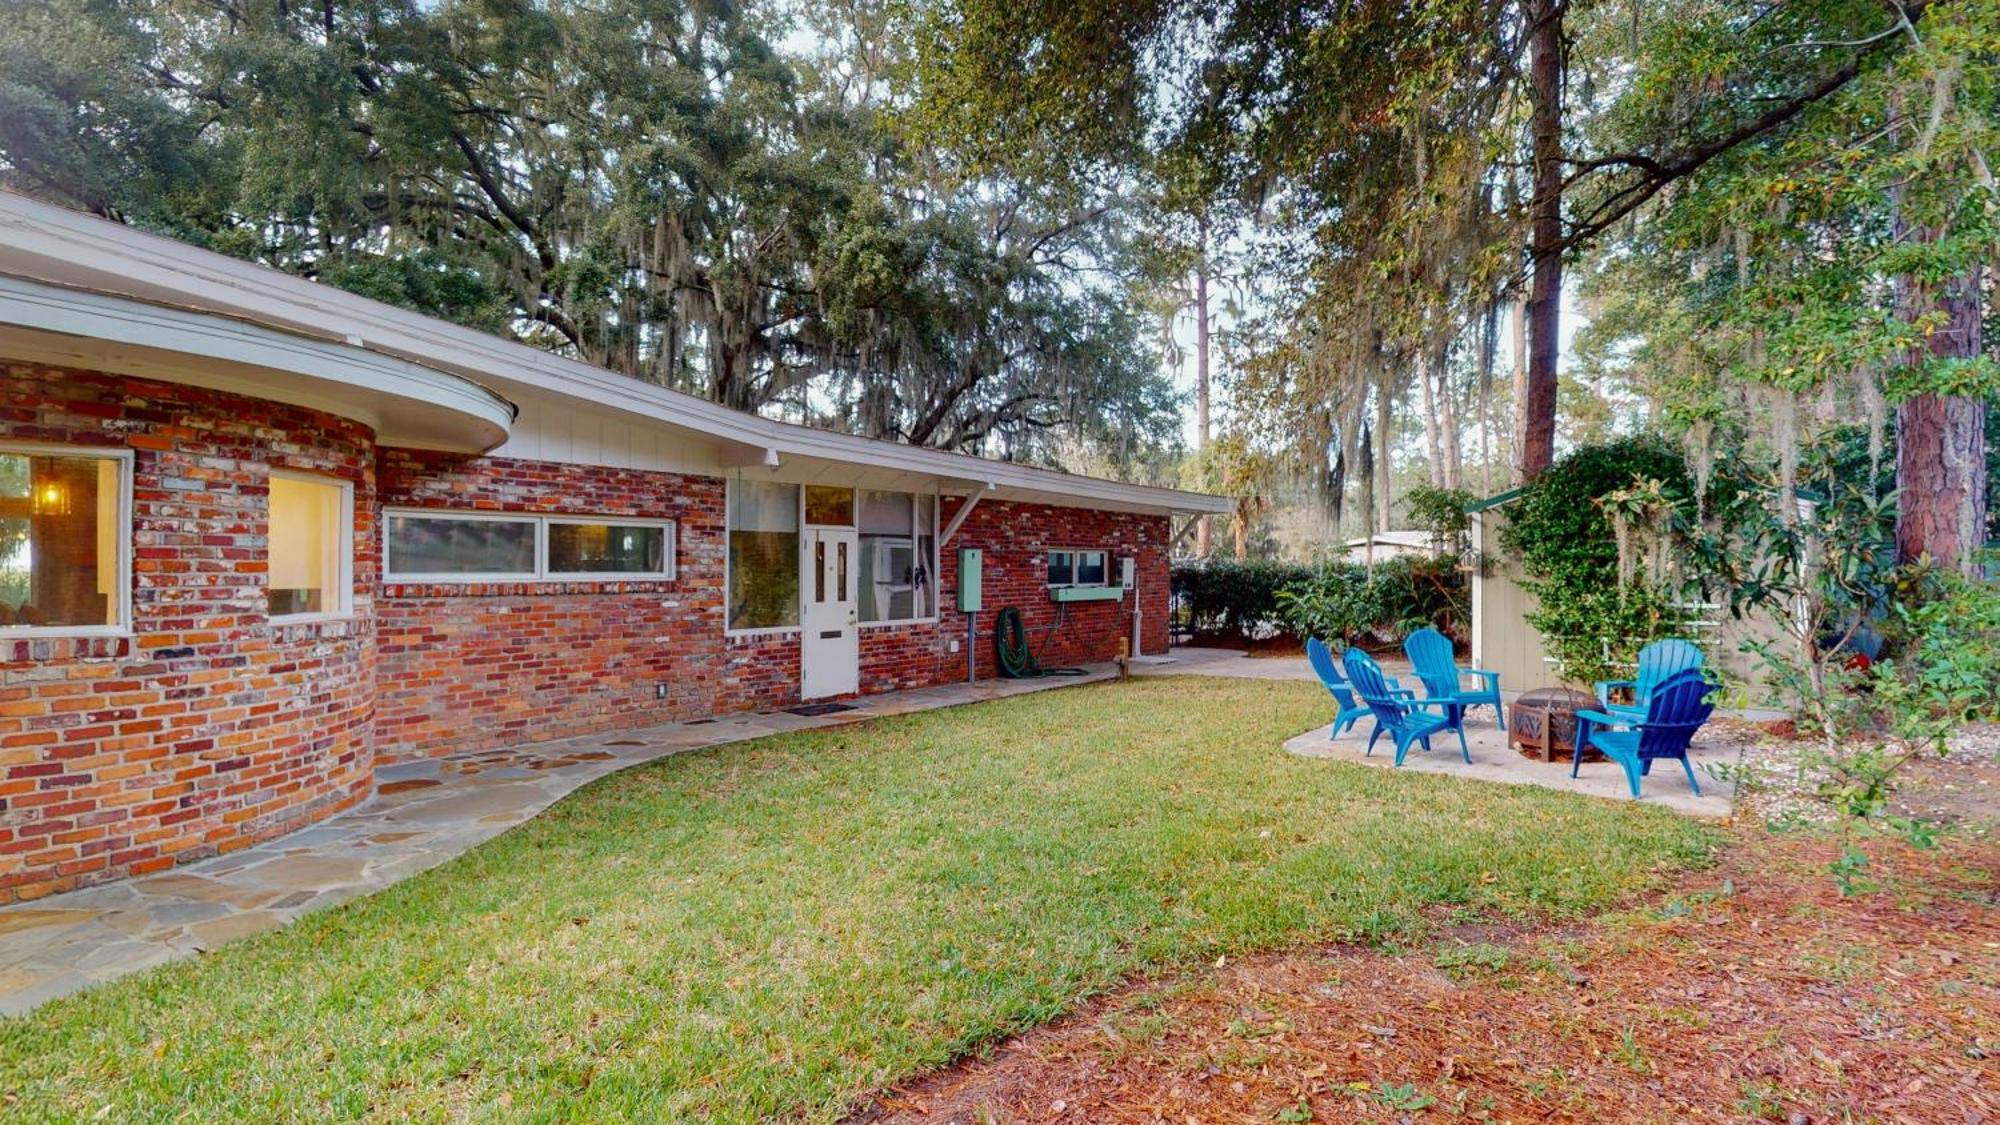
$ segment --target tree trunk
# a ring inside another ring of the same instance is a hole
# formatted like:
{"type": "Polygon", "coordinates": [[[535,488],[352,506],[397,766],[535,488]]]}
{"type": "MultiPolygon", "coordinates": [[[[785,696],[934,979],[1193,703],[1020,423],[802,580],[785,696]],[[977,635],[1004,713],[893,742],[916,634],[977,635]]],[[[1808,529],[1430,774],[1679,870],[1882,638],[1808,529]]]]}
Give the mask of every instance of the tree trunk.
{"type": "MultiPolygon", "coordinates": [[[[1195,310],[1197,319],[1196,348],[1197,452],[1204,450],[1209,446],[1211,419],[1210,376],[1210,328],[1208,292],[1209,276],[1206,254],[1207,236],[1206,219],[1201,222],[1201,237],[1196,272],[1195,310]]],[[[1197,556],[1206,560],[1212,548],[1210,516],[1202,515],[1197,526],[1197,556]]]]}
{"type": "Polygon", "coordinates": [[[1438,385],[1440,409],[1439,427],[1443,452],[1443,487],[1456,490],[1461,486],[1462,470],[1461,438],[1456,393],[1449,373],[1450,343],[1449,337],[1440,337],[1431,363],[1438,385]]]}
{"type": "Polygon", "coordinates": [[[1442,426],[1441,413],[1435,390],[1429,349],[1426,349],[1419,361],[1419,374],[1422,393],[1423,425],[1428,457],[1429,483],[1434,488],[1444,487],[1446,482],[1446,469],[1441,432],[1442,426]]]}
{"type": "Polygon", "coordinates": [[[1530,121],[1533,182],[1530,202],[1532,279],[1528,308],[1529,358],[1524,400],[1520,403],[1523,443],[1518,455],[1522,479],[1531,479],[1553,462],[1556,413],[1562,271],[1561,243],[1562,239],[1562,6],[1565,0],[1528,0],[1530,71],[1530,121]]]}
{"type": "Polygon", "coordinates": [[[1491,466],[1491,415],[1493,380],[1498,327],[1497,320],[1499,303],[1497,297],[1487,303],[1481,317],[1479,341],[1477,400],[1478,416],[1481,496],[1492,495],[1491,466]]]}
{"type": "Polygon", "coordinates": [[[1376,531],[1390,531],[1393,500],[1390,381],[1378,366],[1375,436],[1377,442],[1376,465],[1376,531]]]}
{"type": "MultiPolygon", "coordinates": [[[[1977,398],[1924,394],[1908,399],[1898,406],[1896,482],[1899,491],[1896,535],[1899,562],[1913,562],[1926,557],[1938,566],[1971,572],[1975,552],[1981,547],[1989,500],[1986,489],[1985,402],[1977,398]]],[[[1976,267],[1935,287],[1907,274],[1897,279],[1899,313],[1908,321],[1936,310],[1944,312],[1947,322],[1928,336],[1926,349],[1916,359],[1933,361],[1977,358],[1981,353],[1980,269],[1976,267]]]]}
{"type": "Polygon", "coordinates": [[[1527,354],[1527,303],[1524,289],[1517,289],[1511,302],[1512,355],[1510,404],[1512,408],[1509,430],[1508,462],[1513,468],[1513,484],[1526,483],[1520,473],[1525,436],[1528,365],[1527,354]]]}

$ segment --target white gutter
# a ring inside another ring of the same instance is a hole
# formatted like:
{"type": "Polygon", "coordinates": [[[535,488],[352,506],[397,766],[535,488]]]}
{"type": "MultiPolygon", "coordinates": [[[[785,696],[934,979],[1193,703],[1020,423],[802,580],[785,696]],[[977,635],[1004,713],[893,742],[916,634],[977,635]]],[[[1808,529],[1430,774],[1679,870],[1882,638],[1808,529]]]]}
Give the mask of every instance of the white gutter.
{"type": "Polygon", "coordinates": [[[788,424],[728,408],[588,364],[85,214],[0,191],[0,273],[232,318],[393,357],[479,382],[505,394],[510,384],[555,393],[762,450],[767,464],[773,454],[816,457],[1166,511],[1219,514],[1233,510],[1233,502],[1214,496],[1103,480],[788,424]]]}

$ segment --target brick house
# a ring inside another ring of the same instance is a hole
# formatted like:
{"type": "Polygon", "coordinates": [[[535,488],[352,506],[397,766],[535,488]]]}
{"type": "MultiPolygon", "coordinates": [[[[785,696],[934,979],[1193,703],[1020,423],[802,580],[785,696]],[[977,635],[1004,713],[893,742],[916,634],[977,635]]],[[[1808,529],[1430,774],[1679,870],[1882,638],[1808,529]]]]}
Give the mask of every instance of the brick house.
{"type": "Polygon", "coordinates": [[[0,192],[0,903],[160,869],[297,829],[371,796],[376,766],[398,760],[995,675],[990,635],[1000,606],[1020,607],[1043,663],[1079,663],[1165,649],[1171,515],[1228,511],[1217,498],[1076,476],[779,423],[98,219],[0,192]],[[960,613],[961,565],[979,567],[980,611],[960,613]]]}

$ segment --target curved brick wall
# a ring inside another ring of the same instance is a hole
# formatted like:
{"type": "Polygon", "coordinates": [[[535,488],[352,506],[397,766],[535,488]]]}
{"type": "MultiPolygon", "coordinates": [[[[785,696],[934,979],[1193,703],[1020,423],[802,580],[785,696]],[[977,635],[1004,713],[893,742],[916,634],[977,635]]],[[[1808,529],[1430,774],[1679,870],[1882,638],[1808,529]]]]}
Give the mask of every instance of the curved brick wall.
{"type": "Polygon", "coordinates": [[[0,364],[0,438],[134,449],[134,632],[132,638],[0,640],[0,902],[156,870],[284,833],[359,801],[372,791],[373,609],[379,539],[374,528],[374,439],[367,426],[320,412],[175,384],[36,365],[0,364]],[[355,507],[354,616],[350,621],[275,627],[267,620],[264,589],[267,480],[273,466],[351,480],[355,507]]]}

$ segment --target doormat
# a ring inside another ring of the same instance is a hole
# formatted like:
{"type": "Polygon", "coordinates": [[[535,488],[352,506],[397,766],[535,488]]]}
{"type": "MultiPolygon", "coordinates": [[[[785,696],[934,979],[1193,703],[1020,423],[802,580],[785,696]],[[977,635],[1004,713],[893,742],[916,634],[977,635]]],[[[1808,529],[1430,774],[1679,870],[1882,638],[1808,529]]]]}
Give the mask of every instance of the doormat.
{"type": "Polygon", "coordinates": [[[856,710],[854,705],[842,703],[815,703],[785,709],[788,713],[808,717],[814,717],[841,712],[856,710]]]}

